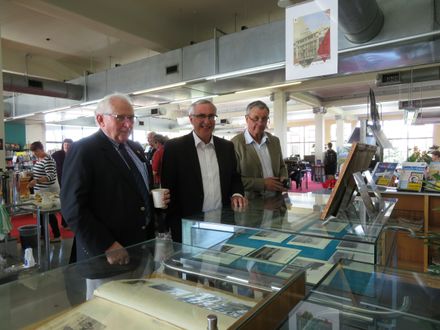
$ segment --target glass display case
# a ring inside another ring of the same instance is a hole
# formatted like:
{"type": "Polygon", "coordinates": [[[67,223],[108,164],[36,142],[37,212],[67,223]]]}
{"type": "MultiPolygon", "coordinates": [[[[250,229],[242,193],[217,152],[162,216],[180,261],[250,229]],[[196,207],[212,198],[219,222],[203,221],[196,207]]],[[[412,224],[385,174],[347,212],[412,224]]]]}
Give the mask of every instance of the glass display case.
{"type": "MultiPolygon", "coordinates": [[[[300,265],[305,265],[307,270],[307,283],[316,284],[320,277],[316,277],[316,272],[311,275],[313,269],[327,269],[341,258],[350,259],[373,264],[389,264],[393,256],[391,236],[386,239],[382,234],[389,216],[392,211],[395,201],[391,200],[385,201],[385,207],[375,218],[370,218],[364,208],[362,201],[356,199],[352,206],[355,212],[352,216],[336,217],[324,222],[318,218],[327,200],[329,195],[288,193],[289,195],[249,201],[249,207],[244,210],[225,209],[200,214],[182,219],[183,243],[188,245],[218,249],[225,244],[255,249],[261,249],[265,246],[275,246],[285,249],[292,249],[294,257],[289,263],[300,265]]],[[[243,252],[246,256],[254,253],[253,250],[247,253],[243,252]]]]}
{"type": "Polygon", "coordinates": [[[339,262],[317,287],[311,290],[306,299],[295,307],[282,327],[283,330],[304,329],[440,329],[440,277],[431,276],[426,274],[396,270],[380,266],[344,260],[339,262]]]}
{"type": "Polygon", "coordinates": [[[17,280],[0,286],[0,300],[1,328],[10,329],[22,328],[47,329],[207,329],[209,324],[212,329],[240,329],[259,328],[270,329],[278,327],[292,309],[305,295],[304,271],[298,267],[286,277],[274,275],[266,270],[266,264],[257,260],[245,260],[238,254],[214,251],[178,244],[165,240],[152,240],[126,249],[128,256],[127,263],[123,262],[111,265],[108,261],[111,256],[107,255],[30,276],[23,275],[17,280]]]}

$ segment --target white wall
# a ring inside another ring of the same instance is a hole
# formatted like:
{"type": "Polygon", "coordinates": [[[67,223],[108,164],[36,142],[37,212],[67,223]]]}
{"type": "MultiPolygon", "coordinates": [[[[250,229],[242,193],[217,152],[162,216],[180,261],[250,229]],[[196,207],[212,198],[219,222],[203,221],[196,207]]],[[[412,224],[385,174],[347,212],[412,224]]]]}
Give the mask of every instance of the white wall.
{"type": "Polygon", "coordinates": [[[39,141],[43,143],[44,146],[46,142],[45,133],[45,125],[43,124],[34,124],[30,125],[26,125],[26,142],[29,146],[32,142],[39,141]]]}

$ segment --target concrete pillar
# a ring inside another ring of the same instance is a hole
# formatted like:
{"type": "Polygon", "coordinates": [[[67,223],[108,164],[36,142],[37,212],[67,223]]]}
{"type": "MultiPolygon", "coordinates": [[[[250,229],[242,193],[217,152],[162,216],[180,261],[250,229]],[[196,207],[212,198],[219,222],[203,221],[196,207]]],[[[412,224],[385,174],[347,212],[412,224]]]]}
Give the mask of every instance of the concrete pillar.
{"type": "Polygon", "coordinates": [[[287,149],[287,104],[286,93],[281,91],[282,92],[277,92],[273,93],[273,106],[274,108],[272,112],[271,119],[273,126],[274,130],[274,134],[279,138],[283,155],[283,157],[286,157],[287,149]]]}
{"type": "Polygon", "coordinates": [[[336,146],[332,149],[337,150],[338,147],[343,147],[344,141],[344,121],[343,116],[339,115],[337,115],[336,117],[335,115],[336,123],[336,146]]]}
{"type": "Polygon", "coordinates": [[[433,144],[435,145],[439,145],[440,147],[440,124],[434,124],[433,127],[433,144]]]}
{"type": "Polygon", "coordinates": [[[324,147],[325,143],[324,138],[324,114],[320,113],[316,113],[314,118],[315,126],[315,135],[316,139],[315,144],[315,159],[323,161],[324,157],[324,147]]]}
{"type": "Polygon", "coordinates": [[[0,149],[0,168],[5,169],[6,165],[5,154],[5,135],[4,114],[4,105],[3,98],[4,100],[3,91],[3,76],[2,71],[3,73],[2,54],[1,33],[1,26],[0,28],[0,87],[1,85],[0,92],[0,137],[2,144],[1,142],[0,149]]]}

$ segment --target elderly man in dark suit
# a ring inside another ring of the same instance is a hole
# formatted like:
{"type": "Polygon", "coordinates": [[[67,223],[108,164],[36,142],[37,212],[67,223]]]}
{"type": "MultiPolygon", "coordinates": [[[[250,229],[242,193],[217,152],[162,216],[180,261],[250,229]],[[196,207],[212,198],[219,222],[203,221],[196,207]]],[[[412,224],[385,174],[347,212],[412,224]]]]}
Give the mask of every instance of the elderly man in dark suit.
{"type": "MultiPolygon", "coordinates": [[[[124,247],[155,237],[153,215],[154,211],[149,192],[149,186],[146,162],[142,146],[129,140],[135,119],[133,107],[126,96],[119,94],[112,94],[100,101],[95,112],[95,119],[100,128],[98,132],[73,144],[67,154],[63,171],[61,197],[62,213],[71,229],[75,232],[77,247],[77,257],[79,261],[106,253],[107,266],[112,265],[117,274],[117,265],[127,266],[130,262],[130,256],[124,247]]],[[[113,272],[103,269],[96,274],[90,273],[85,277],[92,278],[106,277],[113,272]]],[[[169,194],[163,199],[169,203],[169,194]]]]}
{"type": "Polygon", "coordinates": [[[162,187],[170,189],[171,198],[166,217],[166,224],[171,230],[173,241],[181,242],[182,238],[181,227],[181,218],[201,211],[208,212],[229,205],[236,207],[246,207],[247,199],[243,197],[244,191],[240,176],[237,172],[237,168],[233,144],[226,140],[217,137],[212,134],[215,127],[216,111],[214,104],[207,100],[200,100],[190,105],[189,118],[194,130],[189,135],[169,140],[165,145],[161,178],[162,187]]]}

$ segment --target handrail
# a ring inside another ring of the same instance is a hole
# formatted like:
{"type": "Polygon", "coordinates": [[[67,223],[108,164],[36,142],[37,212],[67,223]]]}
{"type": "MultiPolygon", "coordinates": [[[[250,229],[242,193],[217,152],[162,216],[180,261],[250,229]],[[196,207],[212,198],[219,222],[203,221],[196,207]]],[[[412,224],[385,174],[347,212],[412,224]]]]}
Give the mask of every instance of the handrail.
{"type": "Polygon", "coordinates": [[[161,262],[165,267],[166,268],[177,271],[193,275],[200,276],[216,280],[232,282],[233,283],[253,289],[261,290],[264,291],[268,292],[272,292],[274,291],[271,286],[271,288],[259,285],[251,284],[246,280],[239,279],[235,279],[232,277],[228,277],[228,278],[215,275],[211,274],[201,273],[171,264],[166,261],[161,262]]]}

